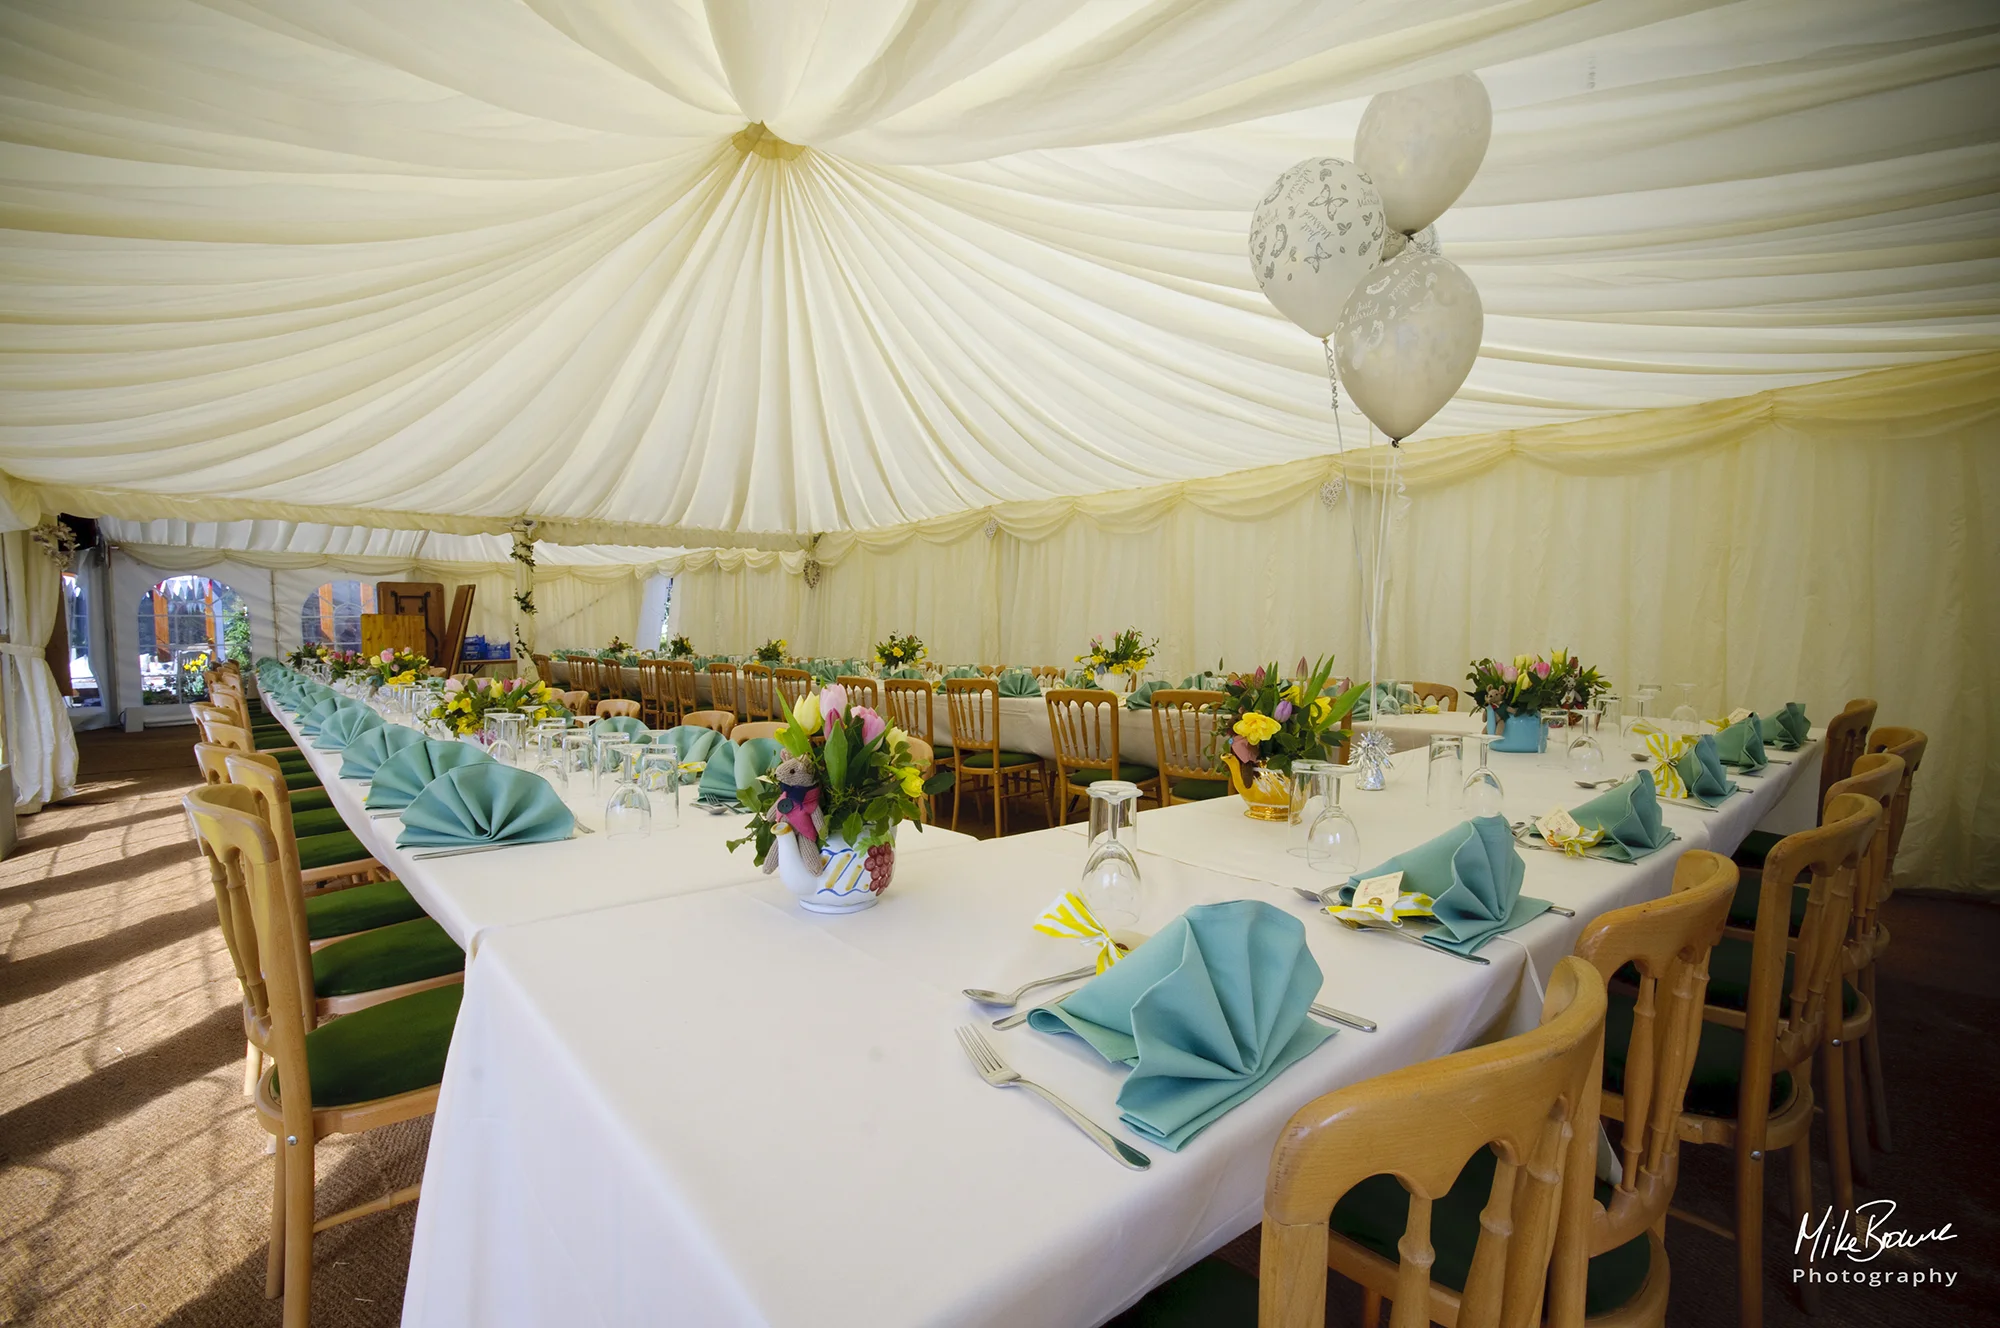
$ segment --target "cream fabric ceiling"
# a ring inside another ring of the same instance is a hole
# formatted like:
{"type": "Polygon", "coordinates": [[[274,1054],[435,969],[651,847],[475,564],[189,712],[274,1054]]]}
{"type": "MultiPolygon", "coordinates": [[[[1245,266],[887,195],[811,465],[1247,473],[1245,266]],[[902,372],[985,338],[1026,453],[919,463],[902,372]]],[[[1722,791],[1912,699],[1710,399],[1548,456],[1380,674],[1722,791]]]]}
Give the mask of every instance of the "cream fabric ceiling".
{"type": "Polygon", "coordinates": [[[1334,446],[1321,347],[1277,316],[1255,290],[1243,251],[1248,214],[1273,175],[1301,156],[1346,152],[1367,95],[1424,78],[1477,68],[1497,106],[1484,170],[1437,229],[1488,309],[1482,358],[1428,435],[1467,434],[1703,400],[2000,345],[2000,29],[1986,0],[1490,0],[1123,1],[565,0],[447,4],[408,0],[48,0],[0,8],[0,468],[64,509],[132,518],[269,519],[479,534],[531,513],[568,543],[773,543],[811,531],[878,528],[1002,502],[1126,488],[1324,454],[1334,446]]]}

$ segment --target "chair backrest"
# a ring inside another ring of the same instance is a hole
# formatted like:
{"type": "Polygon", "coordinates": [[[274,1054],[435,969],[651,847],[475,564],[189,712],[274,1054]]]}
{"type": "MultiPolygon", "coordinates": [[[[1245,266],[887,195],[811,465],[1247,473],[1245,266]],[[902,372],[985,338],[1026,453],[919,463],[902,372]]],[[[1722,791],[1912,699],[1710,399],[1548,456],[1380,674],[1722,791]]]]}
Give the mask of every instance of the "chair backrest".
{"type": "Polygon", "coordinates": [[[280,875],[298,892],[302,877],[288,792],[283,775],[275,759],[258,753],[231,752],[225,759],[230,783],[248,788],[257,798],[257,810],[273,838],[280,875]]]}
{"type": "Polygon", "coordinates": [[[1151,694],[1152,720],[1164,794],[1168,781],[1188,777],[1205,778],[1221,775],[1220,749],[1214,738],[1220,706],[1227,702],[1227,695],[1221,691],[1187,689],[1161,689],[1151,694]]]}
{"type": "Polygon", "coordinates": [[[556,680],[552,659],[549,655],[536,653],[531,655],[531,659],[541,682],[554,688],[556,680]]]}
{"type": "MultiPolygon", "coordinates": [[[[1638,969],[1639,985],[1622,1084],[1622,1175],[1607,1204],[1590,1199],[1593,1231],[1582,1256],[1586,1259],[1620,1246],[1664,1219],[1676,1186],[1680,1142],[1679,1124],[1699,1042],[1711,951],[1722,935],[1739,874],[1731,858],[1704,850],[1689,850],[1677,861],[1670,895],[1607,912],[1588,923],[1574,950],[1607,983],[1628,963],[1638,969]]],[[[1567,1322],[1563,1314],[1553,1313],[1551,1322],[1567,1322]]],[[[1575,1321],[1583,1319],[1579,1301],[1575,1321]]]]}
{"type": "MultiPolygon", "coordinates": [[[[1460,1324],[1537,1324],[1553,1254],[1585,1239],[1588,1186],[1565,1183],[1578,1171],[1592,1168],[1606,999],[1603,982],[1589,964],[1572,956],[1560,959],[1549,980],[1541,1026],[1527,1034],[1413,1065],[1320,1097],[1295,1112],[1278,1139],[1268,1173],[1262,1236],[1259,1324],[1264,1328],[1319,1328],[1324,1323],[1330,1216],[1335,1204],[1351,1187],[1373,1175],[1391,1173],[1410,1194],[1391,1328],[1418,1328],[1431,1322],[1432,1207],[1452,1186],[1475,1150],[1491,1146],[1499,1161],[1461,1301],[1460,1324]]],[[[1580,1279],[1585,1260],[1564,1259],[1580,1279]]]]}
{"type": "Polygon", "coordinates": [[[669,680],[670,692],[676,714],[683,715],[699,708],[697,690],[697,669],[691,662],[682,660],[662,661],[669,680]]]}
{"type": "Polygon", "coordinates": [[[730,735],[736,723],[736,717],[733,711],[714,709],[689,711],[682,718],[682,725],[711,729],[725,736],[730,735]]]}
{"type": "MultiPolygon", "coordinates": [[[[805,670],[786,667],[772,670],[773,684],[778,695],[782,696],[788,706],[795,707],[804,696],[816,690],[816,685],[810,673],[805,670]]],[[[779,713],[774,705],[772,712],[774,718],[779,713]]]]}
{"type": "Polygon", "coordinates": [[[577,689],[555,693],[555,699],[573,714],[583,714],[590,706],[589,693],[585,690],[577,689]]]}
{"type": "Polygon", "coordinates": [[[238,716],[231,710],[223,706],[208,702],[197,701],[190,703],[189,709],[198,726],[204,723],[221,723],[240,726],[241,722],[238,716]]]}
{"type": "Polygon", "coordinates": [[[194,753],[204,783],[213,785],[230,783],[226,762],[231,749],[214,743],[202,742],[195,744],[194,753]]]}
{"type": "Polygon", "coordinates": [[[623,717],[636,718],[640,716],[642,706],[640,702],[623,699],[604,699],[597,702],[594,712],[597,718],[614,717],[623,717]]]}
{"type": "Polygon", "coordinates": [[[934,745],[934,686],[930,681],[918,679],[888,679],[883,682],[884,717],[911,737],[922,740],[928,745],[934,745]]]}
{"type": "Polygon", "coordinates": [[[773,702],[773,672],[770,666],[754,663],[742,665],[740,676],[741,698],[744,704],[746,714],[757,719],[768,719],[777,712],[773,702]]]}
{"type": "Polygon", "coordinates": [[[1441,711],[1456,712],[1459,698],[1459,690],[1450,684],[1435,682],[1413,681],[1406,684],[1421,703],[1437,703],[1441,711]]]}
{"type": "Polygon", "coordinates": [[[1888,836],[1884,874],[1885,881],[1891,877],[1907,818],[1914,777],[1922,761],[1927,745],[1927,736],[1923,731],[1897,726],[1886,726],[1872,730],[1866,745],[1868,753],[1884,752],[1898,756],[1904,763],[1903,783],[1889,809],[1888,836]]]}
{"type": "Polygon", "coordinates": [[[710,681],[712,708],[729,710],[736,714],[747,714],[740,695],[740,674],[737,664],[725,663],[710,663],[706,668],[710,681]]]}
{"type": "Polygon", "coordinates": [[[1860,861],[1854,888],[1849,935],[1855,947],[1849,957],[1848,972],[1866,964],[1878,942],[1879,908],[1886,895],[1892,837],[1894,800],[1905,781],[1905,767],[1901,757],[1885,752],[1865,754],[1856,760],[1852,773],[1829,791],[1828,802],[1856,793],[1878,803],[1885,809],[1884,823],[1871,840],[1860,861]]]}
{"type": "Polygon", "coordinates": [[[197,717],[198,727],[208,742],[238,752],[250,753],[256,750],[247,730],[232,724],[205,720],[197,717]]]}
{"type": "Polygon", "coordinates": [[[1820,827],[1785,837],[1768,852],[1762,873],[1747,1000],[1742,1018],[1746,1051],[1738,1120],[1767,1115],[1771,1074],[1795,1068],[1818,1050],[1825,1034],[1829,1000],[1837,1000],[1840,962],[1849,930],[1858,866],[1883,818],[1881,805],[1860,795],[1846,794],[1828,800],[1820,827]],[[1793,888],[1805,878],[1810,880],[1807,909],[1794,941],[1788,936],[1793,888]],[[1796,952],[1789,989],[1784,985],[1788,949],[1796,952]]]}
{"type": "Polygon", "coordinates": [[[1064,670],[1059,666],[1032,666],[1031,673],[1038,680],[1060,681],[1064,675],[1064,670]]]}
{"type": "Polygon", "coordinates": [[[1098,689],[1055,689],[1045,694],[1054,755],[1060,778],[1067,780],[1070,771],[1080,769],[1110,769],[1112,778],[1119,779],[1120,713],[1124,708],[1122,698],[1098,689]]]}
{"type": "Polygon", "coordinates": [[[302,895],[280,877],[277,847],[270,829],[254,812],[243,809],[229,789],[202,787],[185,794],[184,804],[206,849],[221,863],[230,891],[241,890],[248,904],[269,1021],[267,1051],[274,1057],[281,1084],[285,1133],[302,1140],[312,1139],[312,1104],[305,1038],[313,1023],[316,1008],[302,895]]]}
{"type": "Polygon", "coordinates": [[[880,712],[879,689],[877,680],[871,677],[855,675],[838,675],[835,682],[847,690],[850,705],[861,705],[880,712]]]}
{"type": "Polygon", "coordinates": [[[954,753],[985,750],[995,753],[995,769],[999,747],[999,708],[998,684],[991,678],[946,679],[943,684],[949,713],[954,753]]]}
{"type": "Polygon", "coordinates": [[[1849,701],[1844,710],[1827,725],[1824,735],[1819,797],[1819,806],[1824,810],[1828,792],[1834,784],[1848,777],[1857,758],[1866,751],[1869,732],[1877,710],[1876,701],[1860,697],[1849,701]]]}
{"type": "MultiPolygon", "coordinates": [[[[210,838],[204,835],[189,795],[183,799],[191,830],[208,868],[218,913],[218,920],[238,981],[243,1001],[250,1019],[262,1025],[268,1018],[268,1001],[248,895],[241,887],[241,874],[232,874],[210,838]]],[[[212,782],[203,788],[206,806],[224,807],[253,817],[257,815],[256,797],[250,790],[223,782],[212,782]]]]}
{"type": "Polygon", "coordinates": [[[935,761],[935,751],[930,742],[913,735],[908,735],[907,742],[911,763],[920,770],[928,771],[935,761]]]}
{"type": "Polygon", "coordinates": [[[734,725],[726,734],[732,742],[740,744],[760,737],[776,739],[787,727],[784,723],[773,721],[756,721],[734,725]]]}
{"type": "Polygon", "coordinates": [[[654,660],[641,660],[638,665],[642,715],[654,727],[671,727],[677,720],[671,675],[666,661],[654,660]]]}

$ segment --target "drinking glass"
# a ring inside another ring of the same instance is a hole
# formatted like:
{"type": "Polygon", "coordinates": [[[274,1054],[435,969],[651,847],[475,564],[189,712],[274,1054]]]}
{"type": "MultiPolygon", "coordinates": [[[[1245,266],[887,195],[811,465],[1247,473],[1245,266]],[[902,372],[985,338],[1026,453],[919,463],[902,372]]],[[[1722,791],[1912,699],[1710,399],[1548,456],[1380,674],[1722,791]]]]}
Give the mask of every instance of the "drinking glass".
{"type": "Polygon", "coordinates": [[[1436,734],[1430,736],[1426,799],[1427,807],[1443,810],[1456,809],[1462,805],[1464,780],[1463,759],[1464,737],[1456,734],[1436,734]]]}
{"type": "Polygon", "coordinates": [[[1463,792],[1463,804],[1468,814],[1477,817],[1502,815],[1504,801],[1504,788],[1490,765],[1490,750],[1494,737],[1480,732],[1472,737],[1478,748],[1478,765],[1466,779],[1463,792]]]}
{"type": "MultiPolygon", "coordinates": [[[[1315,759],[1298,759],[1293,762],[1290,779],[1290,812],[1289,823],[1293,825],[1309,825],[1315,810],[1307,804],[1320,792],[1315,774],[1326,762],[1315,759]]],[[[1296,855],[1303,854],[1303,846],[1295,846],[1289,851],[1296,855]]]]}
{"type": "Polygon", "coordinates": [[[597,739],[586,730],[570,730],[562,736],[562,750],[563,762],[571,783],[580,776],[587,777],[589,790],[595,793],[598,787],[597,739]]]}
{"type": "Polygon", "coordinates": [[[495,761],[507,765],[518,765],[524,762],[527,725],[526,715],[514,712],[500,712],[488,716],[493,736],[489,751],[495,761]]]}
{"type": "Polygon", "coordinates": [[[1544,742],[1536,764],[1543,768],[1561,769],[1566,767],[1566,755],[1572,711],[1560,708],[1545,708],[1539,711],[1544,730],[1544,742]]]}
{"type": "Polygon", "coordinates": [[[1598,727],[1600,732],[1607,732],[1614,736],[1623,736],[1623,698],[1615,694],[1606,694],[1599,697],[1596,703],[1598,716],[1598,727]]]}
{"type": "Polygon", "coordinates": [[[1604,753],[1598,738],[1589,729],[1587,725],[1580,725],[1572,730],[1566,754],[1570,774],[1580,783],[1595,782],[1604,776],[1604,753]]]}
{"type": "Polygon", "coordinates": [[[1356,771],[1353,765],[1324,764],[1316,774],[1325,789],[1320,810],[1309,829],[1307,839],[1307,860],[1310,868],[1340,876],[1350,876],[1361,869],[1358,828],[1341,805],[1341,778],[1356,771]]]}
{"type": "Polygon", "coordinates": [[[655,821],[668,830],[679,826],[679,751],[676,743],[657,741],[642,748],[640,760],[640,782],[650,801],[655,821]]]}
{"type": "Polygon", "coordinates": [[[1140,914],[1136,813],[1141,792],[1135,783],[1105,780],[1089,785],[1089,835],[1087,859],[1080,883],[1081,898],[1097,919],[1113,935],[1136,927],[1140,914]]]}
{"type": "Polygon", "coordinates": [[[605,810],[605,830],[608,838],[645,836],[650,833],[651,799],[640,783],[640,760],[646,746],[628,742],[610,744],[607,754],[611,761],[616,783],[605,810]]]}
{"type": "Polygon", "coordinates": [[[1702,722],[1699,712],[1693,703],[1694,682],[1682,682],[1676,684],[1681,693],[1680,703],[1673,711],[1671,717],[1673,727],[1672,731],[1685,736],[1693,736],[1701,732],[1702,722]]]}

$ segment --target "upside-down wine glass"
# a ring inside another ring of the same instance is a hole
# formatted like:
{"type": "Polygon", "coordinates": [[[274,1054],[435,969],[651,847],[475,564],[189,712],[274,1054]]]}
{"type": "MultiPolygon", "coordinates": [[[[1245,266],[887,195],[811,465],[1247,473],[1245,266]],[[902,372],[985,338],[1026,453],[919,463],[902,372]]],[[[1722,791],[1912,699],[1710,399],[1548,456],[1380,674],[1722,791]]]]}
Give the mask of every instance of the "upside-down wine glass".
{"type": "Polygon", "coordinates": [[[1341,778],[1355,772],[1356,766],[1324,763],[1315,774],[1324,787],[1320,811],[1309,828],[1307,839],[1307,861],[1311,868],[1340,876],[1350,876],[1361,868],[1358,828],[1341,805],[1341,778]]]}

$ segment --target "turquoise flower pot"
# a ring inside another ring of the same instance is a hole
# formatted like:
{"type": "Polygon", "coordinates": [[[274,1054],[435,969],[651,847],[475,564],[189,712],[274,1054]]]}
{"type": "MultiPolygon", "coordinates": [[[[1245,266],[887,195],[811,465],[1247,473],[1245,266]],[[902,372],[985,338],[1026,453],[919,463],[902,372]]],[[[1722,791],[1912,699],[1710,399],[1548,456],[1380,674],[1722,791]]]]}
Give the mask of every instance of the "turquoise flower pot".
{"type": "Polygon", "coordinates": [[[1523,714],[1501,715],[1495,708],[1487,707],[1485,732],[1499,735],[1490,747],[1493,752],[1539,753],[1544,749],[1546,737],[1544,727],[1538,716],[1523,714]]]}

